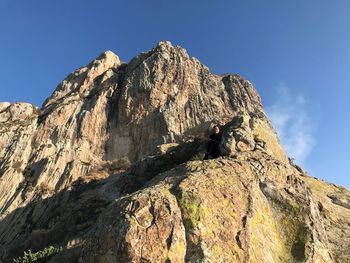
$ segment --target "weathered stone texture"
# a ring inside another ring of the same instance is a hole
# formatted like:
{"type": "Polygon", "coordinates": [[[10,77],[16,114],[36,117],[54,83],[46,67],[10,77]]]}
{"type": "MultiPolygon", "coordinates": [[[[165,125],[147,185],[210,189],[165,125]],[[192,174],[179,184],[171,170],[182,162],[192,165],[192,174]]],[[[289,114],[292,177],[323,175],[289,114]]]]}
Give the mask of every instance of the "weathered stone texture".
{"type": "Polygon", "coordinates": [[[38,251],[50,246],[63,247],[63,251],[51,258],[49,262],[211,262],[278,263],[282,262],[335,263],[350,262],[350,194],[348,190],[310,177],[299,167],[289,160],[264,110],[259,96],[250,82],[238,75],[215,75],[195,58],[191,58],[184,49],[161,41],[154,49],[139,55],[126,64],[110,51],[105,52],[85,67],[78,69],[62,81],[40,109],[26,103],[0,103],[0,262],[10,262],[26,250],[38,251]],[[224,158],[203,161],[208,133],[213,124],[222,124],[224,158]]]}

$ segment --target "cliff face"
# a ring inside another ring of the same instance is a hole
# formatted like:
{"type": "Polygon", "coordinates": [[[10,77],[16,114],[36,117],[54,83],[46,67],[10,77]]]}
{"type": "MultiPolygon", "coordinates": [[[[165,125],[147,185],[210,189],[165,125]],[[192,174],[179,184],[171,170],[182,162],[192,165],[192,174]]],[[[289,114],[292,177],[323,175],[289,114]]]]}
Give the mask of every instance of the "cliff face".
{"type": "Polygon", "coordinates": [[[105,52],[88,65],[73,72],[61,83],[40,109],[25,103],[0,103],[0,242],[1,260],[6,262],[28,250],[38,251],[50,246],[62,246],[63,250],[52,258],[50,262],[350,262],[350,193],[345,189],[310,177],[299,167],[289,161],[264,111],[258,94],[250,82],[237,75],[214,75],[195,58],[190,58],[185,50],[166,42],[160,42],[153,50],[138,55],[126,64],[110,51],[105,52]],[[206,145],[205,137],[213,123],[223,125],[222,149],[227,157],[220,159],[202,161],[206,145]]]}

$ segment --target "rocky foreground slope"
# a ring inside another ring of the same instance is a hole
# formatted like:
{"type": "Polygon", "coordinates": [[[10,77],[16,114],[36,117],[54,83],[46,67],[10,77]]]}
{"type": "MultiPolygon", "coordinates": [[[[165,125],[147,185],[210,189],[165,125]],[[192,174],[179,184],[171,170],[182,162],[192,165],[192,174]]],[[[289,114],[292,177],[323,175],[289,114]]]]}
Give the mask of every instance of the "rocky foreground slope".
{"type": "Polygon", "coordinates": [[[0,103],[0,262],[11,262],[28,250],[41,251],[50,246],[62,247],[61,251],[46,260],[53,262],[262,262],[270,263],[276,262],[350,262],[350,191],[308,176],[303,170],[288,159],[264,111],[258,94],[250,82],[237,75],[214,75],[195,58],[190,58],[185,50],[168,42],[160,42],[153,50],[138,55],[126,64],[110,51],[105,52],[88,65],[77,70],[68,76],[45,102],[41,109],[26,103],[0,103]],[[223,125],[223,148],[226,158],[202,161],[206,144],[205,137],[214,122],[223,125]]]}

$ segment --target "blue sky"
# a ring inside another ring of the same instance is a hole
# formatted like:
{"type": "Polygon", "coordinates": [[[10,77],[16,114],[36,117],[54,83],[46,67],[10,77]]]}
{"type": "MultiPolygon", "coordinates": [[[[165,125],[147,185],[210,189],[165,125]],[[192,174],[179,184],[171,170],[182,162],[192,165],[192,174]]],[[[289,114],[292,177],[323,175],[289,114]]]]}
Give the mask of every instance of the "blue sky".
{"type": "Polygon", "coordinates": [[[126,62],[140,52],[150,49],[160,40],[168,40],[187,49],[190,55],[196,57],[205,64],[215,73],[238,73],[250,80],[259,92],[265,106],[289,153],[313,176],[350,188],[350,180],[348,164],[350,160],[350,141],[348,137],[350,128],[349,108],[350,90],[350,0],[299,0],[287,1],[275,0],[207,1],[203,0],[153,1],[62,0],[58,1],[36,0],[0,0],[0,101],[24,101],[39,105],[49,96],[59,82],[75,69],[86,64],[105,50],[111,50],[126,62]]]}

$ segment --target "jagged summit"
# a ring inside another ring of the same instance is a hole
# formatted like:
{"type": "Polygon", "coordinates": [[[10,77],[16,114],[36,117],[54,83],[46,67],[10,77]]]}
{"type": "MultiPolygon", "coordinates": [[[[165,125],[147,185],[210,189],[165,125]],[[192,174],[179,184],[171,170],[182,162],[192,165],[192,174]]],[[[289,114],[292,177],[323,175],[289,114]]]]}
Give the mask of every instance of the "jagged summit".
{"type": "Polygon", "coordinates": [[[290,162],[263,108],[260,97],[250,82],[236,74],[215,75],[196,59],[190,57],[184,49],[167,42],[161,42],[151,50],[141,53],[125,64],[112,51],[106,51],[86,66],[78,69],[66,77],[44,103],[41,109],[25,103],[0,103],[0,258],[0,262],[8,262],[28,249],[39,251],[51,246],[64,248],[49,262],[301,262],[350,262],[350,208],[350,193],[345,189],[311,178],[299,167],[290,162]],[[208,133],[214,124],[222,124],[222,146],[226,158],[203,161],[208,133]]]}
{"type": "Polygon", "coordinates": [[[109,71],[110,70],[118,68],[122,63],[117,55],[116,55],[111,51],[104,52],[86,66],[78,69],[72,73],[64,80],[59,84],[53,93],[43,104],[43,109],[53,104],[66,96],[74,94],[78,94],[82,95],[88,92],[93,80],[98,76],[109,71]]]}

